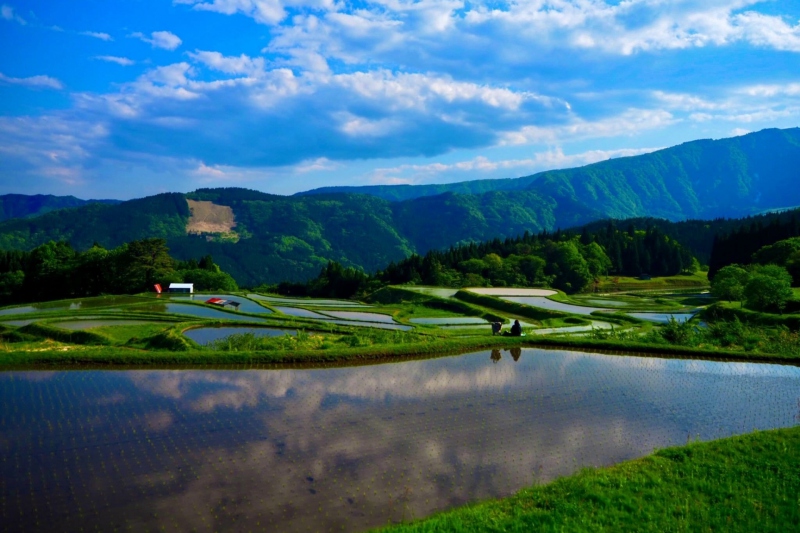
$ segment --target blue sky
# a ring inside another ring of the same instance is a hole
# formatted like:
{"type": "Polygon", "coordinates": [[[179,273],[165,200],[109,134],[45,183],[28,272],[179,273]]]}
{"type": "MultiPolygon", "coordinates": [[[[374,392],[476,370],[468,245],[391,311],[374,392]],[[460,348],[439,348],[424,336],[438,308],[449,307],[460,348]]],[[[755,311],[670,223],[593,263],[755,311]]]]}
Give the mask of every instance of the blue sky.
{"type": "Polygon", "coordinates": [[[70,194],[85,198],[131,198],[167,191],[189,191],[200,187],[241,186],[283,195],[326,185],[433,183],[512,177],[645,152],[699,138],[722,138],[770,127],[800,126],[800,2],[741,0],[533,0],[529,1],[387,0],[350,2],[329,0],[0,0],[0,192],[70,194]]]}

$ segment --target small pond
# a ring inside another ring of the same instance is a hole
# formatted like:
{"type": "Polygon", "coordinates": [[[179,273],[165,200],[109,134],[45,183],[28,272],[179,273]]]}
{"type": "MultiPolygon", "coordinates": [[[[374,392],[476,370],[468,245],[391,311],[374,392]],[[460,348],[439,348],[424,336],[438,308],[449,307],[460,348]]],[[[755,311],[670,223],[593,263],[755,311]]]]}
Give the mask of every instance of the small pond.
{"type": "Polygon", "coordinates": [[[408,321],[415,324],[438,325],[461,325],[466,324],[489,325],[489,322],[484,319],[476,317],[439,317],[437,318],[412,318],[408,321]]]}
{"type": "Polygon", "coordinates": [[[204,328],[196,328],[185,331],[183,334],[199,344],[205,345],[215,341],[220,340],[235,334],[239,334],[250,333],[258,337],[271,337],[287,335],[297,335],[297,330],[273,328],[243,327],[208,327],[204,328]]]}
{"type": "MultiPolygon", "coordinates": [[[[211,298],[218,298],[224,300],[230,300],[240,303],[239,311],[244,312],[257,314],[272,313],[272,311],[242,296],[238,296],[226,294],[217,295],[203,294],[195,294],[192,296],[171,296],[170,300],[191,300],[197,302],[202,303],[211,298]]],[[[227,306],[223,308],[232,311],[236,311],[233,307],[227,306]]]]}
{"type": "Polygon", "coordinates": [[[612,356],[564,350],[517,349],[484,351],[461,356],[360,367],[281,370],[8,371],[0,373],[0,502],[0,518],[6,531],[157,531],[362,531],[392,522],[422,517],[464,503],[506,496],[534,482],[545,482],[587,466],[603,466],[649,454],[653,449],[797,424],[800,369],[794,366],[612,356]]]}

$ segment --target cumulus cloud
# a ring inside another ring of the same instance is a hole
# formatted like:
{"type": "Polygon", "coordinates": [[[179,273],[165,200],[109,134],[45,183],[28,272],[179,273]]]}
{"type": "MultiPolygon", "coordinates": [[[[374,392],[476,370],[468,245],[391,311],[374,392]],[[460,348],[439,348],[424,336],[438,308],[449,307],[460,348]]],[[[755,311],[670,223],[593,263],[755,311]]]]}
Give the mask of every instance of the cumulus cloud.
{"type": "Polygon", "coordinates": [[[213,0],[209,1],[193,0],[174,0],[175,3],[192,5],[193,9],[198,10],[210,11],[230,15],[240,13],[252,18],[259,23],[268,24],[276,24],[281,21],[286,17],[286,12],[282,3],[280,0],[213,0]]]}
{"type": "Polygon", "coordinates": [[[85,31],[80,32],[80,36],[81,35],[87,36],[99,39],[105,41],[113,41],[113,38],[107,33],[101,32],[85,31]]]}
{"type": "Polygon", "coordinates": [[[44,75],[39,75],[23,78],[9,77],[0,72],[0,83],[25,86],[32,88],[43,88],[61,90],[64,86],[60,80],[44,75]]]}
{"type": "Polygon", "coordinates": [[[481,155],[470,160],[453,163],[409,164],[386,168],[379,168],[370,173],[369,181],[378,184],[411,184],[432,183],[444,181],[461,180],[468,176],[473,179],[482,173],[487,177],[500,170],[513,170],[518,173],[530,173],[538,171],[579,166],[615,158],[633,156],[651,152],[660,148],[632,148],[609,150],[592,150],[575,154],[565,154],[561,146],[553,149],[536,153],[533,157],[522,159],[491,160],[481,155]]]}
{"type": "Polygon", "coordinates": [[[131,37],[137,38],[147,43],[151,44],[152,47],[168,50],[174,50],[182,44],[182,40],[176,35],[168,31],[153,31],[148,38],[145,34],[138,32],[131,34],[131,37]]]}
{"type": "Polygon", "coordinates": [[[102,55],[100,56],[95,56],[95,59],[107,62],[111,62],[123,66],[132,66],[136,62],[128,58],[116,56],[102,55]]]}

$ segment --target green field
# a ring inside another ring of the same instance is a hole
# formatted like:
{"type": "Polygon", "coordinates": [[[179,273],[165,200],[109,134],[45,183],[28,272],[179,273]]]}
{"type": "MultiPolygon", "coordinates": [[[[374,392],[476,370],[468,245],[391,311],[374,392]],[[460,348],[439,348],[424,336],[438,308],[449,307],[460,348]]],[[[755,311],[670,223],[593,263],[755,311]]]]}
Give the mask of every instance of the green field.
{"type": "Polygon", "coordinates": [[[487,531],[505,532],[518,531],[588,532],[605,531],[700,531],[783,532],[800,531],[800,426],[788,429],[767,431],[705,443],[692,443],[684,447],[664,449],[644,458],[601,469],[589,469],[546,485],[529,487],[509,498],[472,505],[439,514],[412,524],[390,527],[382,531],[402,532],[487,531]]]}

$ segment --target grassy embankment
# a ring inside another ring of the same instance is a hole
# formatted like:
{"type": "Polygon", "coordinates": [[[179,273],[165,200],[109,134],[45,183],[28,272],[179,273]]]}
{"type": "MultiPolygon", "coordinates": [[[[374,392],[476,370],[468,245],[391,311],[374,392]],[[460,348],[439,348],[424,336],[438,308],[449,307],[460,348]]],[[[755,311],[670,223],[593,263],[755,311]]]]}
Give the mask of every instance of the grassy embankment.
{"type": "Polygon", "coordinates": [[[612,292],[638,290],[665,290],[678,289],[701,288],[708,287],[709,283],[707,276],[707,272],[699,271],[690,275],[680,275],[665,277],[655,277],[649,280],[642,280],[634,277],[614,276],[609,276],[601,279],[597,287],[598,292],[612,292]]]}
{"type": "Polygon", "coordinates": [[[411,524],[390,527],[383,530],[392,532],[497,531],[556,531],[585,532],[606,531],[700,531],[783,532],[800,531],[800,427],[754,433],[705,443],[691,443],[686,446],[661,450],[647,457],[600,469],[588,469],[545,485],[527,488],[508,498],[475,504],[445,512],[411,524]]]}
{"type": "MultiPolygon", "coordinates": [[[[413,332],[399,332],[340,326],[274,314],[260,317],[260,326],[291,328],[302,332],[297,336],[260,339],[243,337],[209,347],[201,347],[181,334],[186,328],[237,325],[252,327],[257,324],[236,321],[243,313],[231,314],[231,320],[220,321],[134,311],[141,306],[133,306],[127,311],[111,310],[102,317],[172,320],[172,323],[106,327],[77,332],[64,331],[49,322],[63,314],[74,320],[80,317],[68,312],[48,313],[46,322],[20,328],[3,327],[0,333],[0,365],[7,367],[91,365],[156,365],[329,364],[334,362],[349,364],[455,354],[475,350],[516,346],[535,346],[621,353],[648,354],[667,357],[694,357],[709,359],[792,362],[800,360],[800,350],[793,350],[795,332],[780,339],[780,350],[769,350],[770,346],[758,339],[744,343],[727,339],[698,342],[669,342],[652,334],[655,328],[649,324],[639,327],[636,320],[617,314],[590,317],[619,324],[613,334],[599,332],[591,338],[547,338],[531,335],[524,338],[493,337],[488,327],[465,330],[447,330],[419,325],[413,332]]],[[[505,301],[498,298],[460,291],[457,296],[468,300],[434,298],[407,290],[393,288],[374,298],[372,311],[385,309],[401,321],[414,316],[448,315],[527,319],[545,327],[585,324],[586,318],[505,301]]]]}

